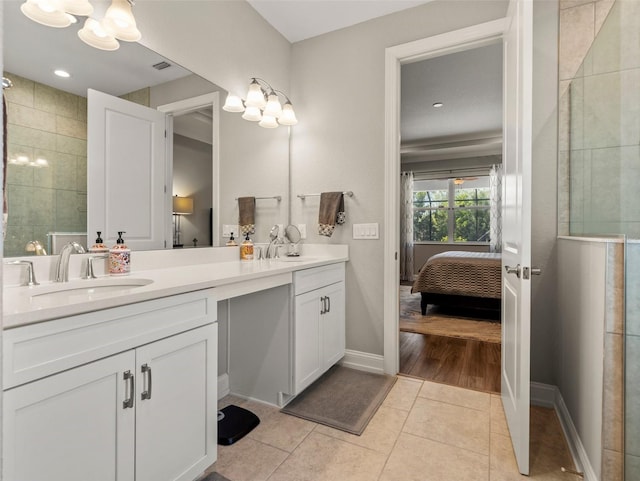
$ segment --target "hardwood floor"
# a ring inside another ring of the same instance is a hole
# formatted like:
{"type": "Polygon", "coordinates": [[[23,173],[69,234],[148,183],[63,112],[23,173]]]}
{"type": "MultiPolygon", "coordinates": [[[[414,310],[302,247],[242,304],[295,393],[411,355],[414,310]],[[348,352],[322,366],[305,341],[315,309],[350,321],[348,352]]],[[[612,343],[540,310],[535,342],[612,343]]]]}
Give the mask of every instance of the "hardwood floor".
{"type": "Polygon", "coordinates": [[[493,392],[500,392],[500,363],[501,349],[500,344],[467,339],[413,333],[409,332],[400,332],[400,373],[420,378],[472,389],[493,392]]]}

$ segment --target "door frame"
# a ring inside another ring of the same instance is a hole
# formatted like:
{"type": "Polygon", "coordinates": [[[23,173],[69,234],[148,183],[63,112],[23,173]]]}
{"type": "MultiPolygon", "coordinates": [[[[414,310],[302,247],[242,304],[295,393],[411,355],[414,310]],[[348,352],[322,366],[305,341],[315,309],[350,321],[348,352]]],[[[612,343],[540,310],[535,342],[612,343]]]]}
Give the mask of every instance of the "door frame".
{"type": "MultiPolygon", "coordinates": [[[[168,183],[167,189],[172,189],[173,173],[173,117],[183,115],[207,107],[212,107],[212,215],[211,219],[212,227],[212,246],[218,246],[220,242],[220,230],[219,226],[220,212],[220,163],[219,159],[220,153],[220,108],[219,91],[210,93],[158,106],[156,109],[167,114],[167,159],[172,159],[167,164],[166,178],[168,183]]],[[[171,225],[171,216],[169,216],[166,237],[169,243],[173,237],[171,225]]],[[[172,191],[167,197],[166,212],[172,213],[172,191]]]]}
{"type": "Polygon", "coordinates": [[[399,249],[399,213],[400,203],[399,196],[400,174],[400,87],[401,65],[475,48],[503,41],[507,18],[492,21],[399,45],[387,48],[385,52],[385,190],[384,199],[385,203],[384,252],[384,329],[383,366],[384,372],[393,375],[399,373],[399,267],[398,263],[399,249]]]}

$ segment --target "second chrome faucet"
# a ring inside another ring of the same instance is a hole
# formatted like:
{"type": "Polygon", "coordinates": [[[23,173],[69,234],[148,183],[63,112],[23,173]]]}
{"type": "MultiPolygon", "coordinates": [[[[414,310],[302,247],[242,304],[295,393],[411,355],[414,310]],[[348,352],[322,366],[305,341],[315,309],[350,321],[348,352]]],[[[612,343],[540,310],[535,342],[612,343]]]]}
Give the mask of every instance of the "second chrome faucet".
{"type": "Polygon", "coordinates": [[[85,253],[85,249],[78,242],[72,241],[74,242],[70,242],[63,247],[60,253],[56,267],[55,276],[55,282],[68,282],[69,278],[69,261],[70,255],[74,252],[81,254],[85,253]]]}

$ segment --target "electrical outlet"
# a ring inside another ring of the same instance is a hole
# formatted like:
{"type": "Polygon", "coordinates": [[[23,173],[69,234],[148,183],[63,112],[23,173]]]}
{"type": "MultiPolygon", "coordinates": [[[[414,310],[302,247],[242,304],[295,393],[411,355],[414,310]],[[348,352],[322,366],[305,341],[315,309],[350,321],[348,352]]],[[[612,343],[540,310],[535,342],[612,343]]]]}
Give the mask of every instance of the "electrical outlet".
{"type": "Polygon", "coordinates": [[[297,225],[299,232],[300,230],[301,239],[306,239],[307,237],[307,235],[306,224],[299,224],[297,225]]]}

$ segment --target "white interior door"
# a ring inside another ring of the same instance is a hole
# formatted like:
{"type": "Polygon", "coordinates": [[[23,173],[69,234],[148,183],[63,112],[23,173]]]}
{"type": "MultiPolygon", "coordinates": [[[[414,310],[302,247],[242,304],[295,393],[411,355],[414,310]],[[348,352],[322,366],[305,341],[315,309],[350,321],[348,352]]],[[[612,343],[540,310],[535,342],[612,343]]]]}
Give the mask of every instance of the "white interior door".
{"type": "Polygon", "coordinates": [[[166,179],[165,113],[89,89],[88,96],[87,223],[89,246],[94,242],[96,231],[102,231],[102,237],[109,246],[115,243],[118,231],[127,232],[124,236],[127,245],[134,250],[161,249],[166,247],[166,226],[171,220],[171,214],[166,209],[167,202],[166,179]]]}
{"type": "Polygon", "coordinates": [[[532,32],[533,2],[529,0],[510,0],[504,43],[505,74],[504,81],[504,135],[503,158],[504,177],[503,182],[503,242],[502,349],[502,400],[519,469],[522,474],[529,474],[529,433],[530,375],[531,229],[532,121],[532,32]]]}

